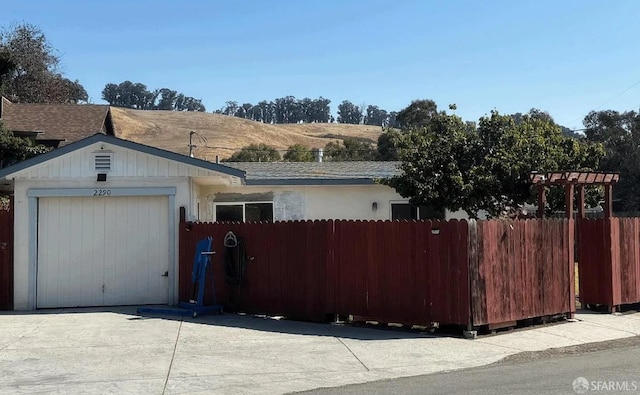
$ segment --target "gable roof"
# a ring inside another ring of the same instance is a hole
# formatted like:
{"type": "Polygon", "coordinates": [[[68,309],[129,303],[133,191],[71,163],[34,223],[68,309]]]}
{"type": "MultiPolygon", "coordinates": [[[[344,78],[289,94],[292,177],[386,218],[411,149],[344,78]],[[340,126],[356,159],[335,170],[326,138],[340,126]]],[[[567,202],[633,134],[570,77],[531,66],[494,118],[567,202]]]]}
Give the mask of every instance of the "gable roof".
{"type": "Polygon", "coordinates": [[[33,132],[38,132],[37,140],[45,140],[62,141],[64,145],[79,140],[97,133],[101,133],[104,127],[108,135],[114,135],[114,129],[109,105],[49,104],[19,103],[13,103],[2,97],[0,119],[8,130],[18,133],[33,132]]]}
{"type": "Polygon", "coordinates": [[[0,170],[0,179],[5,178],[17,172],[61,156],[76,150],[78,150],[96,143],[102,142],[156,156],[208,170],[237,177],[244,179],[245,172],[237,169],[172,152],[126,140],[98,133],[60,148],[48,152],[18,163],[0,170]]]}
{"type": "Polygon", "coordinates": [[[376,179],[388,178],[402,174],[398,162],[364,161],[352,161],[348,162],[224,162],[227,166],[246,171],[246,185],[345,185],[374,184],[376,179]]]}

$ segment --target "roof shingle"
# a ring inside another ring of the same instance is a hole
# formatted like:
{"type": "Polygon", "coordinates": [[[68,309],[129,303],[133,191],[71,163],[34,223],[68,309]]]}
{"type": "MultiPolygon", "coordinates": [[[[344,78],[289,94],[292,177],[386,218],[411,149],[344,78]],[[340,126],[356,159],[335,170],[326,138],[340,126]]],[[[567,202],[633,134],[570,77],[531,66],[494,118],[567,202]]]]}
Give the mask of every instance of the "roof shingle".
{"type": "Polygon", "coordinates": [[[110,115],[110,107],[105,105],[49,104],[13,103],[2,97],[2,111],[0,119],[8,130],[15,132],[39,132],[37,140],[59,140],[64,141],[61,145],[67,144],[103,131],[103,127],[107,122],[107,134],[113,135],[113,127],[110,115]]]}
{"type": "Polygon", "coordinates": [[[337,181],[341,183],[349,183],[349,181],[362,180],[372,181],[376,179],[387,178],[402,174],[398,162],[366,161],[352,161],[348,162],[225,162],[225,166],[236,168],[246,172],[246,179],[248,184],[274,184],[277,180],[279,184],[299,184],[302,180],[306,184],[326,184],[326,181],[337,181]]]}

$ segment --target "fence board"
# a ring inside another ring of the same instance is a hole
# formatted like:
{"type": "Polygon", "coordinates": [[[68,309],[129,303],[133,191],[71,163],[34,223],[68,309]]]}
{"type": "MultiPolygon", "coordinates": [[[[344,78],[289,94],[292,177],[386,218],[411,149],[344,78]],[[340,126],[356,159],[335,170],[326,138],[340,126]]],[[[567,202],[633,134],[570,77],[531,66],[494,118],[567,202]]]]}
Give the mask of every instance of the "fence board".
{"type": "MultiPolygon", "coordinates": [[[[298,318],[317,320],[328,314],[354,315],[385,322],[426,325],[436,322],[441,324],[480,325],[510,321],[542,315],[570,312],[571,279],[567,261],[571,255],[568,250],[573,241],[567,236],[570,228],[567,220],[508,221],[452,221],[321,221],[237,224],[215,223],[182,223],[180,227],[180,299],[185,300],[190,297],[190,278],[195,242],[209,235],[214,237],[213,271],[216,281],[216,294],[218,301],[246,312],[285,315],[298,318]],[[248,257],[255,257],[247,262],[246,279],[238,295],[224,282],[224,236],[229,229],[244,240],[248,257]]],[[[207,293],[207,302],[212,302],[213,294],[211,290],[207,293]]]]}
{"type": "Polygon", "coordinates": [[[570,299],[571,293],[569,283],[571,279],[569,260],[571,255],[563,251],[569,247],[571,240],[569,233],[570,228],[568,220],[530,220],[525,221],[477,221],[478,254],[477,265],[471,259],[472,283],[477,289],[472,291],[473,325],[496,324],[540,316],[573,312],[570,299]],[[484,296],[481,291],[484,285],[484,296]]]}
{"type": "Polygon", "coordinates": [[[598,219],[580,220],[578,224],[578,246],[579,250],[580,300],[582,304],[614,306],[625,303],[632,303],[639,302],[640,298],[634,298],[632,284],[637,283],[637,276],[634,278],[638,264],[637,243],[634,223],[640,219],[602,218],[598,219]]]}

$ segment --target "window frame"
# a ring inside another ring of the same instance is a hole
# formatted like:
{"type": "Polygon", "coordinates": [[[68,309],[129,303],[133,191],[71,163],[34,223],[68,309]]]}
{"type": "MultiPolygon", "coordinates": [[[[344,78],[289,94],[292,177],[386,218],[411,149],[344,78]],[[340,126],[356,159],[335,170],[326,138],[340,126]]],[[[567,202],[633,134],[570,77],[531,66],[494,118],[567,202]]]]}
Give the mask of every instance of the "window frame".
{"type": "Polygon", "coordinates": [[[274,208],[275,206],[273,201],[243,201],[241,202],[213,202],[213,221],[217,223],[217,206],[242,206],[242,218],[241,222],[246,222],[246,205],[257,204],[271,204],[272,208],[272,215],[271,222],[275,222],[274,216],[275,216],[274,208]]]}
{"type": "MultiPolygon", "coordinates": [[[[390,220],[394,220],[393,217],[393,205],[406,205],[416,209],[416,214],[417,218],[415,219],[409,219],[412,220],[420,220],[420,206],[414,206],[408,201],[410,200],[392,200],[390,201],[389,202],[389,216],[390,220]]],[[[444,214],[443,212],[443,219],[441,220],[446,220],[446,210],[444,214]]]]}

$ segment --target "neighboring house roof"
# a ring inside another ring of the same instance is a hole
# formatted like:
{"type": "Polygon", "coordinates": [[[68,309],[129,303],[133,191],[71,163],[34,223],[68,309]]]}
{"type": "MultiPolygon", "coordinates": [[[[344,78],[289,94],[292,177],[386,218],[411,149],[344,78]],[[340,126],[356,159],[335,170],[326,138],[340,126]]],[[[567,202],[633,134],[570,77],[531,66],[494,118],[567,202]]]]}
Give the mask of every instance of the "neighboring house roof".
{"type": "Polygon", "coordinates": [[[245,172],[237,169],[176,153],[114,137],[101,134],[96,134],[65,146],[48,152],[18,163],[0,170],[0,179],[11,175],[20,171],[66,154],[73,151],[89,146],[96,143],[102,142],[156,156],[213,171],[241,178],[245,178],[245,172]]]}
{"type": "Polygon", "coordinates": [[[37,133],[36,141],[50,141],[52,146],[58,146],[54,142],[59,141],[62,146],[92,135],[96,133],[103,133],[103,128],[107,135],[114,135],[114,128],[109,105],[103,105],[53,104],[12,103],[3,97],[1,101],[0,119],[8,130],[20,135],[37,133]]]}
{"type": "Polygon", "coordinates": [[[352,161],[348,162],[225,162],[225,165],[246,171],[246,185],[343,185],[374,184],[376,179],[388,178],[402,174],[398,162],[366,161],[352,161]]]}

